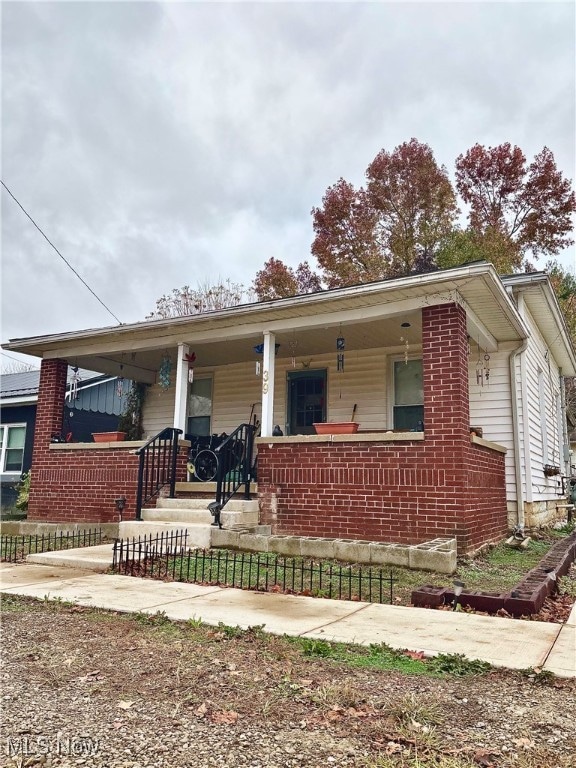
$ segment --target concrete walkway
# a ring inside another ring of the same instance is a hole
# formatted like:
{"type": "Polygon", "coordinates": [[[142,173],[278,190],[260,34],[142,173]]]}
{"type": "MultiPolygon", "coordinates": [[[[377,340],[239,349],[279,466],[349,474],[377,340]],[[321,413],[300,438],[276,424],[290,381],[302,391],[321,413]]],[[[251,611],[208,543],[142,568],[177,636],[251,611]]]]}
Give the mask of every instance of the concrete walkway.
{"type": "Polygon", "coordinates": [[[541,668],[563,677],[576,677],[576,605],[565,625],[517,620],[463,613],[255,592],[212,586],[146,580],[132,577],[97,573],[84,569],[49,564],[46,558],[46,564],[1,564],[0,569],[0,591],[4,593],[67,601],[80,605],[125,612],[164,613],[172,620],[198,619],[209,625],[223,624],[245,628],[262,624],[269,633],[360,644],[385,643],[394,648],[421,651],[430,656],[440,653],[463,654],[470,659],[480,659],[498,667],[513,669],[541,668]]]}

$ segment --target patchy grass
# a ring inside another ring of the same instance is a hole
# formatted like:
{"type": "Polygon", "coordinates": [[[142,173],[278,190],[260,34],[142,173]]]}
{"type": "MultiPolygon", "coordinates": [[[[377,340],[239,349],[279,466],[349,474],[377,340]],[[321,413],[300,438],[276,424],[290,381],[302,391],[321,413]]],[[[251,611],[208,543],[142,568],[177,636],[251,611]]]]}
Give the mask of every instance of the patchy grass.
{"type": "Polygon", "coordinates": [[[456,577],[469,589],[488,592],[504,592],[514,587],[530,569],[534,568],[556,542],[571,532],[547,530],[532,538],[526,549],[517,550],[502,543],[472,558],[461,558],[456,573],[451,576],[427,571],[385,566],[381,568],[299,558],[285,558],[273,553],[244,553],[225,550],[191,553],[184,558],[167,556],[146,564],[146,570],[135,568],[133,575],[200,583],[214,583],[254,590],[293,593],[322,598],[343,599],[410,605],[412,591],[422,585],[449,586],[456,577]],[[392,580],[392,600],[391,595],[390,580],[392,580]]]}

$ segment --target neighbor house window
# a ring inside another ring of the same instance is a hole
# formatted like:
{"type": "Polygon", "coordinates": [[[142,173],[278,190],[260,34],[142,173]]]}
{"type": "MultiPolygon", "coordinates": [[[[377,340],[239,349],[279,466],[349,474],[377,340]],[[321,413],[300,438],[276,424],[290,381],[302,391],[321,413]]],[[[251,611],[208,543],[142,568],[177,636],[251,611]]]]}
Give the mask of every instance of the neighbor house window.
{"type": "Polygon", "coordinates": [[[393,428],[397,430],[416,430],[420,431],[423,429],[424,413],[423,372],[421,359],[407,359],[393,360],[393,428]]]}
{"type": "Polygon", "coordinates": [[[187,433],[193,435],[202,436],[211,434],[212,396],[212,377],[195,378],[191,386],[188,407],[188,414],[187,433]]]}
{"type": "Polygon", "coordinates": [[[16,424],[12,425],[0,425],[0,466],[2,472],[21,473],[23,466],[26,428],[26,424],[16,424]]]}

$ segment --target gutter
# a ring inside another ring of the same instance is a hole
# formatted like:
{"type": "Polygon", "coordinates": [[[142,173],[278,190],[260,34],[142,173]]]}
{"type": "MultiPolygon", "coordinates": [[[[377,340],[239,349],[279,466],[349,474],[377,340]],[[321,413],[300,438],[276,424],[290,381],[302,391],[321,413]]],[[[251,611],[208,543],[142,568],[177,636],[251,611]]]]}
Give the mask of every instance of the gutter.
{"type": "Polygon", "coordinates": [[[570,446],[568,434],[567,414],[567,410],[565,386],[565,380],[561,368],[559,377],[560,385],[561,410],[562,418],[562,458],[564,465],[564,477],[569,478],[571,474],[570,451],[570,446]]]}
{"type": "MultiPolygon", "coordinates": [[[[493,266],[487,262],[482,261],[450,269],[327,290],[280,299],[235,306],[198,314],[165,319],[151,320],[93,329],[16,339],[2,345],[5,349],[17,351],[40,346],[63,344],[70,342],[94,341],[131,333],[143,335],[153,330],[160,331],[162,335],[170,335],[189,326],[200,326],[200,331],[218,328],[220,324],[230,323],[234,326],[246,321],[252,324],[262,323],[266,325],[282,318],[283,311],[296,309],[316,314],[319,307],[337,300],[353,299],[380,296],[383,304],[398,290],[422,289],[438,292],[445,290],[458,291],[458,283],[473,278],[482,278],[520,336],[526,330],[513,302],[506,302],[506,291],[493,266]]],[[[288,328],[294,315],[288,315],[285,319],[288,328]]]]}

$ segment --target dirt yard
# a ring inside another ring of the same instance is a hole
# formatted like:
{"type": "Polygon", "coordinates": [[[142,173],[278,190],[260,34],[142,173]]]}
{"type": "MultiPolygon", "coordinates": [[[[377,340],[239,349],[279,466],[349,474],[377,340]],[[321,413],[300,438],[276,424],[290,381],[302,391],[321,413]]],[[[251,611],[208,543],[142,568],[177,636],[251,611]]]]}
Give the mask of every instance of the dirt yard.
{"type": "MultiPolygon", "coordinates": [[[[422,662],[405,657],[409,672],[379,667],[367,649],[341,648],[336,658],[327,643],[306,643],[266,635],[258,627],[243,633],[231,627],[207,628],[193,621],[177,625],[160,616],[124,615],[5,596],[2,608],[2,766],[75,766],[111,768],[237,768],[395,768],[464,767],[573,768],[575,751],[576,684],[572,681],[552,680],[543,674],[492,672],[480,675],[413,673],[422,662]]],[[[454,671],[463,674],[468,668],[455,662],[454,671]]]]}

